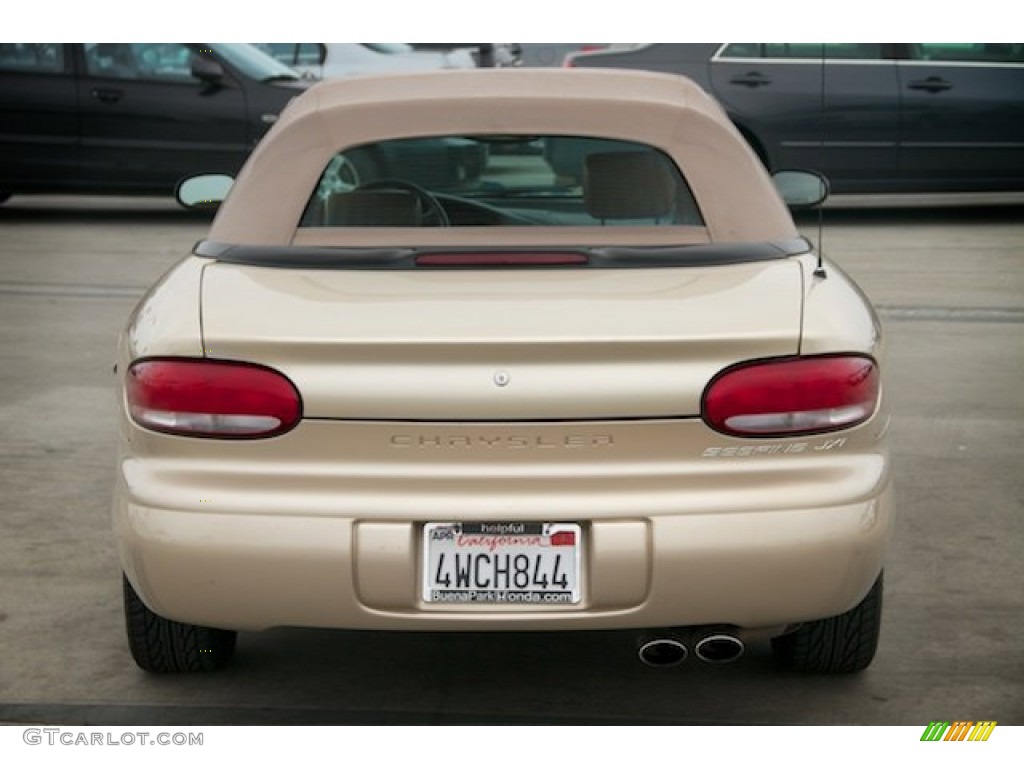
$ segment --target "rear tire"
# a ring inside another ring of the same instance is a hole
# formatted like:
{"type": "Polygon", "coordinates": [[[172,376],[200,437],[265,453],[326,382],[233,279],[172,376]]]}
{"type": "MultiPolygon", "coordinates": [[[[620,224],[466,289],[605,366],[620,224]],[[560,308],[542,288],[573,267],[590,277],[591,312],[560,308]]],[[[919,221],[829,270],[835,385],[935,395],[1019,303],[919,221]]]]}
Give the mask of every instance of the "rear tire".
{"type": "Polygon", "coordinates": [[[163,618],[150,610],[137,595],[127,578],[123,576],[123,592],[126,627],[130,650],[137,665],[147,671],[161,673],[204,672],[216,670],[227,664],[234,652],[237,635],[235,631],[215,629],[182,623],[163,618]]]}
{"type": "Polygon", "coordinates": [[[881,573],[865,598],[852,609],[840,615],[803,624],[794,632],[772,639],[772,649],[777,660],[792,670],[813,673],[849,673],[861,671],[870,665],[877,649],[881,619],[883,579],[881,573]]]}

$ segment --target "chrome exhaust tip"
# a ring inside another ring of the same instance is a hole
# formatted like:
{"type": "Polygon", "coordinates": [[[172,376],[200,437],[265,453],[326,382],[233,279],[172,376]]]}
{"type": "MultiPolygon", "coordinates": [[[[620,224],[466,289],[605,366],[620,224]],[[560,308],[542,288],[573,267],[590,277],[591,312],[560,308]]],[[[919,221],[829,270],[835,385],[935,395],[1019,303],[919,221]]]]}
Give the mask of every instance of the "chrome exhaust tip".
{"type": "Polygon", "coordinates": [[[680,665],[688,657],[688,650],[682,642],[669,638],[657,638],[642,643],[638,651],[638,656],[643,663],[652,667],[666,667],[680,665]]]}
{"type": "Polygon", "coordinates": [[[745,647],[742,641],[736,636],[724,634],[713,634],[703,638],[695,645],[695,654],[702,661],[709,663],[727,663],[737,659],[745,652],[745,647]]]}

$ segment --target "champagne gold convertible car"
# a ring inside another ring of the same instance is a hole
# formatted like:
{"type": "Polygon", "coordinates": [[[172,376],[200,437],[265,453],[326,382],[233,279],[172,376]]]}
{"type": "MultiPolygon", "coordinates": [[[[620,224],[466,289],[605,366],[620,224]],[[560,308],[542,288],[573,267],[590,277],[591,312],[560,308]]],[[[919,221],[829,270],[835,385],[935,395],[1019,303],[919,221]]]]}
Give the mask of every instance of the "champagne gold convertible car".
{"type": "Polygon", "coordinates": [[[635,630],[639,657],[650,665],[731,661],[752,641],[768,641],[781,664],[808,672],[851,672],[866,668],[875,654],[880,626],[883,559],[892,516],[883,335],[875,314],[856,285],[798,234],[786,204],[815,205],[827,191],[821,177],[792,170],[772,179],[712,98],[680,76],[620,71],[500,69],[353,78],[316,85],[292,102],[235,179],[206,176],[186,180],[177,193],[186,205],[221,204],[208,235],[146,295],[119,343],[120,439],[113,518],[121,561],[128,639],[136,663],[155,672],[210,670],[229,661],[239,631],[282,626],[409,631],[635,630]],[[480,166],[460,179],[413,166],[443,159],[396,150],[428,137],[480,145],[480,166]],[[372,174],[374,155],[407,156],[407,173],[372,174]],[[437,178],[429,188],[409,179],[437,178]]]}

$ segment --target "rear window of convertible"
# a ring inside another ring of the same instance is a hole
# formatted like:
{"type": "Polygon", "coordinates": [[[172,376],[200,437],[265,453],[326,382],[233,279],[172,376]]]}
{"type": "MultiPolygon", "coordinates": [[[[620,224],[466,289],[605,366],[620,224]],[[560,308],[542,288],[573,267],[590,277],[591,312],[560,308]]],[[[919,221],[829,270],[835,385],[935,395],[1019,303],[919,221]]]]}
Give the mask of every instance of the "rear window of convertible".
{"type": "Polygon", "coordinates": [[[449,136],[390,140],[356,147],[337,153],[326,167],[304,213],[300,227],[568,226],[703,226],[701,215],[682,173],[668,156],[656,148],[632,142],[591,137],[519,135],[515,136],[449,136]]]}

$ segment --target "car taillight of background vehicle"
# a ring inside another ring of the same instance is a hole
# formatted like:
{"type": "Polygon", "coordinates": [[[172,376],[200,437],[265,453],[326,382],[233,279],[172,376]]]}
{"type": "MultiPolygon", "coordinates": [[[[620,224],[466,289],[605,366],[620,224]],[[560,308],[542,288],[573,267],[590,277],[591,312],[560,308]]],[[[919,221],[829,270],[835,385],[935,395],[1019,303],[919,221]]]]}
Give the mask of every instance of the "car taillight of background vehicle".
{"type": "Polygon", "coordinates": [[[573,58],[576,53],[585,53],[595,51],[603,50],[609,47],[607,44],[582,44],[578,50],[568,54],[563,58],[562,67],[574,67],[575,65],[573,58]]]}
{"type": "Polygon", "coordinates": [[[293,428],[301,418],[301,399],[294,385],[282,373],[255,364],[187,358],[144,359],[131,365],[127,373],[126,394],[130,416],[140,426],[159,432],[185,436],[215,438],[264,438],[281,434],[293,428]]]}
{"type": "Polygon", "coordinates": [[[783,436],[827,432],[851,427],[866,421],[875,411],[879,395],[879,374],[877,364],[870,358],[857,355],[778,359],[746,363],[726,369],[715,377],[704,392],[701,414],[708,425],[719,432],[737,436],[783,436]]]}

